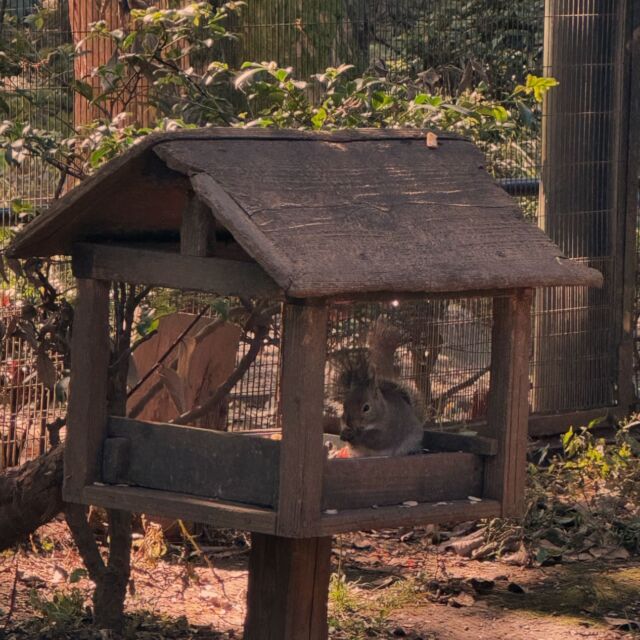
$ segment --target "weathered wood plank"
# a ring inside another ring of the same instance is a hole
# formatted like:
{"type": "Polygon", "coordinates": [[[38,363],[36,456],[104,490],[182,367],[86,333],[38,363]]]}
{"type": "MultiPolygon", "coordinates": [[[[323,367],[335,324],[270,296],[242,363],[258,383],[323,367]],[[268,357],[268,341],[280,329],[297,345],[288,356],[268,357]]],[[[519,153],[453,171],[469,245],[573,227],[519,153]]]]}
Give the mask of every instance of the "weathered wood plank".
{"type": "Polygon", "coordinates": [[[180,251],[182,255],[201,257],[208,257],[213,255],[213,249],[215,241],[215,221],[211,210],[196,194],[190,193],[183,215],[180,233],[180,251]]]}
{"type": "MultiPolygon", "coordinates": [[[[111,417],[108,422],[109,438],[129,440],[129,465],[111,482],[225,500],[272,508],[276,503],[278,487],[279,451],[280,443],[265,438],[249,437],[199,428],[146,422],[123,418],[111,417]]],[[[113,477],[113,470],[109,469],[109,477],[113,477]]]]}
{"type": "Polygon", "coordinates": [[[234,528],[269,533],[275,533],[276,514],[274,510],[226,503],[221,501],[189,495],[136,487],[97,485],[86,486],[82,495],[84,503],[109,508],[113,508],[152,515],[184,519],[213,525],[220,528],[234,528]]]}
{"type": "Polygon", "coordinates": [[[327,604],[330,573],[331,537],[294,539],[252,533],[252,545],[249,566],[249,576],[247,602],[248,606],[244,632],[244,640],[326,640],[328,635],[327,614],[327,604]]]}
{"type": "Polygon", "coordinates": [[[578,427],[588,425],[591,421],[601,419],[603,424],[610,424],[618,420],[628,416],[628,407],[618,406],[613,407],[607,407],[562,413],[543,415],[533,415],[529,417],[528,425],[529,425],[528,431],[530,436],[535,436],[555,435],[565,433],[570,426],[578,427]]]}
{"type": "Polygon", "coordinates": [[[476,454],[486,456],[495,456],[498,450],[498,442],[493,438],[489,438],[478,435],[463,434],[454,432],[425,430],[423,441],[423,448],[434,451],[458,451],[476,454]]]}
{"type": "Polygon", "coordinates": [[[16,255],[66,252],[71,243],[92,238],[139,238],[155,232],[178,234],[187,193],[192,189],[215,209],[215,217],[291,297],[301,298],[356,294],[364,292],[444,292],[577,284],[600,286],[602,278],[599,272],[560,258],[560,250],[538,229],[523,220],[516,203],[487,175],[482,154],[470,142],[442,135],[437,151],[427,150],[422,132],[347,133],[264,132],[240,135],[234,132],[210,130],[151,138],[127,156],[131,172],[127,174],[127,160],[118,159],[71,193],[64,204],[55,205],[28,229],[29,242],[19,237],[8,250],[16,255]],[[135,191],[136,206],[129,208],[120,194],[113,191],[135,191]],[[158,180],[162,170],[151,162],[152,157],[165,170],[165,179],[158,180]],[[172,178],[172,191],[158,189],[172,178]],[[168,199],[166,205],[157,195],[159,191],[168,199]],[[144,202],[153,199],[154,209],[144,202]]]}
{"type": "Polygon", "coordinates": [[[526,475],[526,458],[529,404],[528,400],[529,386],[530,319],[532,290],[524,290],[515,296],[494,299],[493,314],[491,366],[487,419],[489,434],[499,441],[499,450],[497,456],[486,459],[484,497],[502,502],[502,516],[507,517],[519,517],[523,512],[526,475]]]}
{"type": "Polygon", "coordinates": [[[394,506],[386,506],[377,508],[359,509],[340,511],[336,514],[322,516],[317,532],[318,535],[330,535],[363,529],[421,525],[433,523],[448,523],[494,517],[500,516],[501,508],[499,501],[484,499],[480,502],[472,502],[468,500],[452,501],[444,501],[437,503],[421,503],[414,507],[394,506]]]}
{"type": "Polygon", "coordinates": [[[377,458],[335,459],[326,461],[324,471],[322,509],[336,509],[341,510],[367,508],[372,506],[399,505],[406,501],[429,502],[465,499],[469,496],[481,497],[483,482],[483,461],[481,457],[470,453],[436,453],[397,457],[377,458]]]}
{"type": "Polygon", "coordinates": [[[637,124],[640,113],[640,0],[629,0],[625,5],[623,16],[625,45],[623,49],[624,59],[616,68],[625,70],[621,81],[623,85],[620,129],[622,133],[619,168],[618,205],[623,216],[617,228],[616,249],[619,267],[614,280],[620,292],[620,303],[618,367],[618,404],[624,411],[631,412],[632,404],[638,400],[633,378],[634,343],[638,261],[637,250],[638,179],[640,172],[640,128],[637,124]]]}
{"type": "Polygon", "coordinates": [[[73,257],[73,270],[75,277],[105,279],[187,290],[194,290],[216,293],[220,295],[239,295],[276,298],[283,296],[281,290],[258,264],[212,257],[206,258],[182,255],[178,253],[156,249],[146,249],[142,246],[110,244],[80,243],[74,246],[73,257]]]}
{"type": "Polygon", "coordinates": [[[387,141],[333,145],[319,141],[294,144],[275,139],[268,143],[184,141],[161,144],[155,149],[173,170],[190,175],[193,188],[206,202],[215,202],[218,218],[292,297],[318,297],[384,291],[453,291],[578,283],[598,285],[602,276],[570,261],[556,259],[562,254],[539,229],[525,223],[513,200],[490,179],[484,168],[484,160],[475,148],[445,140],[435,153],[416,140],[393,144],[387,141]],[[273,180],[251,181],[252,161],[273,173],[273,180]],[[241,156],[244,162],[230,163],[228,159],[241,156]],[[380,212],[374,219],[367,213],[373,210],[380,212]]]}
{"type": "Polygon", "coordinates": [[[326,454],[323,443],[322,422],[324,398],[324,370],[326,357],[327,305],[286,304],[284,309],[282,329],[281,406],[282,434],[280,457],[280,473],[278,513],[278,534],[286,536],[303,536],[305,531],[313,531],[319,520],[321,503],[323,462],[326,454]]]}
{"type": "Polygon", "coordinates": [[[64,463],[63,499],[69,502],[83,502],[83,487],[101,478],[102,448],[107,429],[108,371],[110,356],[109,315],[109,283],[97,280],[79,279],[71,346],[73,357],[71,368],[70,390],[64,463]]]}
{"type": "Polygon", "coordinates": [[[108,484],[116,484],[123,481],[122,479],[127,477],[131,458],[131,440],[127,437],[106,437],[103,444],[102,475],[102,481],[108,484]]]}

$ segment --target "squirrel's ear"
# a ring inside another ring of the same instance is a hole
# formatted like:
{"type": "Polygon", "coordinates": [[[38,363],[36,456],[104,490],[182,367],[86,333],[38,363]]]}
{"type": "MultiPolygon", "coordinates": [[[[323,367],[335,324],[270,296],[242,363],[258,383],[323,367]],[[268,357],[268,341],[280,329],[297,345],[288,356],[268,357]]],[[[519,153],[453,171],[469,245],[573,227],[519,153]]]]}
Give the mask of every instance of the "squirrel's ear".
{"type": "Polygon", "coordinates": [[[378,386],[378,377],[376,369],[370,362],[368,363],[367,374],[368,378],[371,384],[376,387],[378,386]]]}

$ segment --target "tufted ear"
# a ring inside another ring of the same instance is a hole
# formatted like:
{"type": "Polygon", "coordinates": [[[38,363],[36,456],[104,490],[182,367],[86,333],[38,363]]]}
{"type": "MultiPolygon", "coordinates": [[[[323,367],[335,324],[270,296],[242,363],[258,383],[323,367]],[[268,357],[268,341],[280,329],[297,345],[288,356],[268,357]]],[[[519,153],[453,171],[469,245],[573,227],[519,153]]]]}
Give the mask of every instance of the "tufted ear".
{"type": "Polygon", "coordinates": [[[362,350],[347,350],[336,353],[332,358],[337,371],[336,384],[336,395],[337,399],[343,399],[351,391],[355,389],[365,389],[377,385],[377,377],[374,369],[370,362],[367,352],[362,350]]]}

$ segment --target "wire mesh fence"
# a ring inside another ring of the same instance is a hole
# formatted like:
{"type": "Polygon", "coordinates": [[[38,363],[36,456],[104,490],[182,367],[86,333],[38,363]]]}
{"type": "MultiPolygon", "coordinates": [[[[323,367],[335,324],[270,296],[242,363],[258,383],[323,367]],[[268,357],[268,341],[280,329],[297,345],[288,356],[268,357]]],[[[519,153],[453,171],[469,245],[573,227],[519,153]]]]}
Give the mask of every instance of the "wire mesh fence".
{"type": "MultiPolygon", "coordinates": [[[[619,350],[622,331],[622,263],[626,257],[621,235],[630,208],[624,204],[628,80],[625,73],[628,2],[612,0],[411,0],[250,0],[228,23],[238,40],[217,52],[236,68],[245,60],[273,60],[295,68],[297,77],[307,78],[331,65],[349,62],[361,73],[419,76],[430,91],[452,96],[481,87],[491,95],[505,97],[531,73],[553,76],[560,81],[544,105],[542,117],[524,132],[512,135],[506,144],[486,145],[488,167],[518,199],[526,217],[546,231],[570,259],[579,260],[602,271],[606,284],[600,292],[569,288],[540,292],[535,299],[531,369],[531,408],[539,414],[629,404],[630,398],[620,396],[620,379],[633,373],[620,370],[619,350]]],[[[471,420],[483,412],[488,363],[490,310],[476,299],[445,301],[437,308],[415,307],[412,313],[439,338],[438,347],[399,347],[401,376],[416,378],[416,362],[430,358],[432,394],[442,394],[471,378],[474,382],[445,397],[441,413],[449,419],[471,420]]],[[[83,56],[62,60],[55,74],[17,73],[5,81],[5,90],[12,94],[10,117],[21,115],[39,125],[64,131],[94,115],[87,101],[73,96],[69,82],[74,73],[95,84],[89,69],[109,58],[109,51],[84,45],[83,56]],[[37,88],[37,103],[21,98],[21,87],[37,88]]],[[[43,49],[65,42],[71,50],[82,42],[90,19],[104,18],[118,25],[123,20],[115,2],[91,3],[84,0],[48,0],[45,22],[30,46],[43,49]]],[[[277,357],[277,336],[271,335],[272,342],[230,400],[228,419],[233,428],[252,428],[265,414],[276,415],[277,378],[272,375],[277,357]]],[[[44,207],[59,187],[54,174],[33,160],[18,169],[4,167],[0,183],[3,245],[16,218],[10,203],[18,197],[44,207]]],[[[52,411],[42,390],[13,410],[5,392],[0,432],[6,438],[16,424],[40,424],[40,417],[52,411]]],[[[33,13],[36,4],[30,0],[6,0],[2,18],[18,24],[33,13]]],[[[17,292],[8,289],[7,314],[20,312],[17,292]]],[[[141,95],[133,111],[140,115],[146,109],[141,95]]],[[[392,319],[409,307],[386,310],[392,319]]],[[[247,343],[241,339],[238,360],[246,353],[247,343]]],[[[336,327],[344,320],[335,309],[336,327]]],[[[28,349],[21,347],[27,370],[28,349]]],[[[5,348],[4,369],[9,366],[5,348]]]]}

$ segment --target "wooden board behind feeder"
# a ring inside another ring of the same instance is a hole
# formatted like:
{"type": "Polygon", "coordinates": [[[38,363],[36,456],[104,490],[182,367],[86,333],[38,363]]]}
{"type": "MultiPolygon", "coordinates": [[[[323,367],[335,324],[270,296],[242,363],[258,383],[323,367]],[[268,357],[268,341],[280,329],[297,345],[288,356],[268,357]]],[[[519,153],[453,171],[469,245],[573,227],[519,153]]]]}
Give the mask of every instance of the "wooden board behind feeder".
{"type": "MultiPolygon", "coordinates": [[[[234,370],[242,331],[236,324],[226,323],[196,343],[195,337],[199,331],[213,322],[210,318],[202,317],[172,353],[177,357],[177,368],[175,377],[171,374],[163,386],[136,417],[141,420],[168,422],[187,409],[196,405],[209,396],[223,383],[234,370]],[[177,408],[176,401],[184,405],[177,408]]],[[[153,367],[158,360],[194,320],[194,315],[185,313],[174,313],[160,318],[157,334],[137,349],[133,356],[138,375],[142,376],[153,367]]],[[[219,405],[217,410],[194,421],[194,426],[226,430],[228,398],[219,405]]],[[[136,390],[129,399],[128,407],[135,406],[158,380],[159,373],[155,373],[136,390]]],[[[170,355],[167,364],[174,359],[170,355]]]]}

